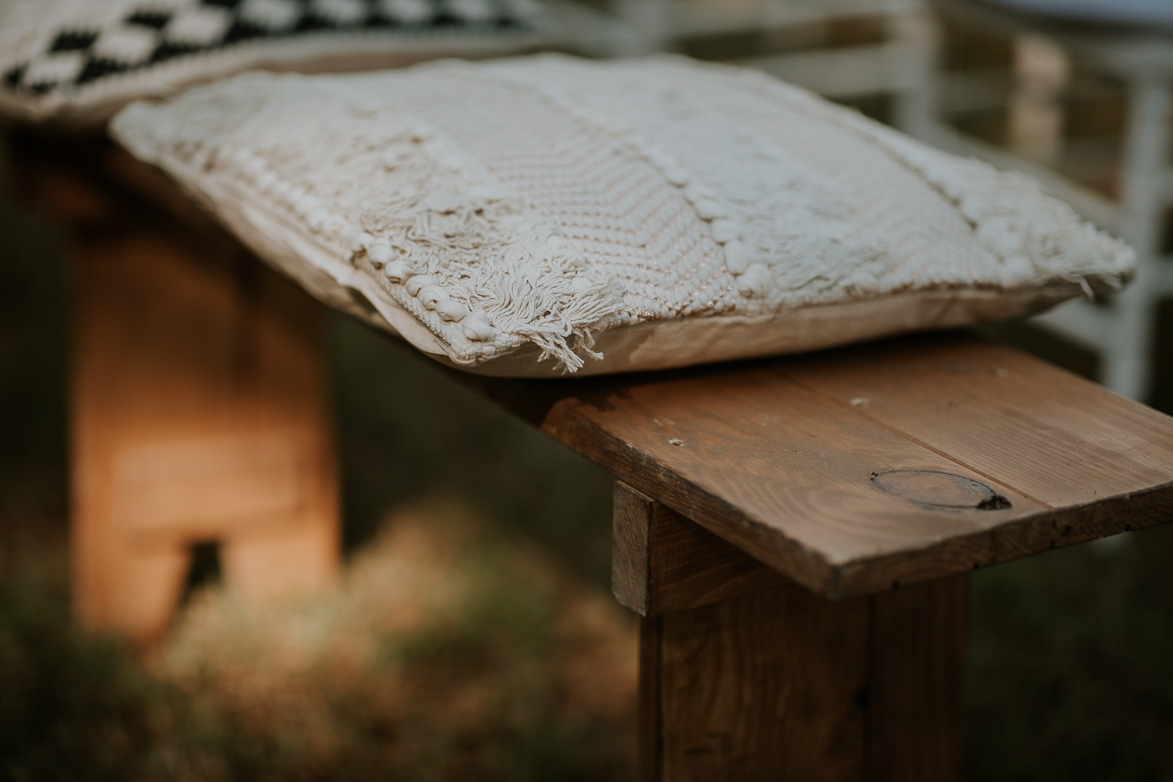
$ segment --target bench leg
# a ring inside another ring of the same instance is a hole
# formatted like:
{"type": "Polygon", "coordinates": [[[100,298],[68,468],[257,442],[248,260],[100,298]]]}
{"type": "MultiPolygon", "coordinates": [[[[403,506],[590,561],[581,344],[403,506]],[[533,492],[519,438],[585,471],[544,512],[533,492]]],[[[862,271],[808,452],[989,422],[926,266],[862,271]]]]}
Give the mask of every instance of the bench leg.
{"type": "Polygon", "coordinates": [[[622,485],[617,489],[616,562],[640,562],[642,574],[625,569],[621,601],[627,603],[634,582],[648,575],[640,640],[641,780],[781,779],[786,780],[951,780],[959,775],[961,681],[968,584],[964,576],[896,589],[876,596],[829,601],[793,583],[771,582],[757,570],[764,567],[688,520],[622,485]],[[632,540],[646,540],[643,556],[632,556],[632,540]],[[697,573],[707,573],[708,589],[697,589],[697,573]],[[658,614],[656,604],[672,609],[658,614]]]}
{"type": "Polygon", "coordinates": [[[73,302],[73,335],[71,420],[73,495],[72,510],[75,606],[85,626],[121,631],[144,645],[160,637],[177,605],[188,568],[192,543],[220,541],[225,575],[253,603],[331,582],[338,568],[337,484],[316,304],[292,285],[244,256],[209,260],[175,236],[141,225],[139,230],[72,239],[69,249],[73,302]]]}
{"type": "Polygon", "coordinates": [[[337,571],[337,526],[331,517],[322,513],[311,513],[306,518],[284,529],[258,534],[238,534],[227,539],[221,547],[221,562],[226,580],[246,603],[259,604],[327,585],[333,581],[337,571]]]}

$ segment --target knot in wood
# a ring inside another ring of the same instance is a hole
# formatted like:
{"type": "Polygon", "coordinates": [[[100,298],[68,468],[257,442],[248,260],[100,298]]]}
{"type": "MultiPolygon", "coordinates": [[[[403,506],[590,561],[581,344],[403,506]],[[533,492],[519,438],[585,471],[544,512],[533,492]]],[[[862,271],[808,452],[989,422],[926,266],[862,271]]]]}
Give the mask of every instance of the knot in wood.
{"type": "Polygon", "coordinates": [[[1012,506],[1009,501],[984,484],[971,478],[944,472],[925,470],[894,470],[874,475],[873,481],[877,487],[890,494],[920,505],[941,508],[996,510],[1008,509],[1012,506]]]}

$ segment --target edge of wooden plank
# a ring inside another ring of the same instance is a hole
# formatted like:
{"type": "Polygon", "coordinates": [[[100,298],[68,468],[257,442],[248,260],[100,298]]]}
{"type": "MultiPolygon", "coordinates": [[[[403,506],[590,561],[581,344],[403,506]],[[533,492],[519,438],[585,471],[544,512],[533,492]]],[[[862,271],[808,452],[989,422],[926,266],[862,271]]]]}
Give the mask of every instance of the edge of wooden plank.
{"type": "Polygon", "coordinates": [[[682,611],[791,583],[790,579],[704,528],[620,481],[616,483],[613,536],[612,586],[615,597],[623,605],[646,617],[682,611]]]}
{"type": "Polygon", "coordinates": [[[967,535],[960,535],[921,550],[906,550],[838,563],[778,530],[747,517],[739,509],[669,471],[659,470],[653,460],[573,410],[578,401],[569,396],[551,405],[539,428],[561,441],[596,443],[595,447],[579,451],[597,463],[606,463],[616,477],[746,552],[813,591],[833,599],[869,594],[911,583],[953,575],[1056,548],[1173,521],[1173,481],[1143,491],[1112,497],[1063,512],[1063,523],[1056,522],[1057,514],[1048,509],[967,535]]]}
{"type": "Polygon", "coordinates": [[[1173,521],[1173,481],[1157,487],[1088,504],[1061,514],[1048,512],[1017,520],[966,536],[960,536],[928,549],[910,554],[905,552],[856,561],[836,568],[826,595],[830,597],[858,595],[979,569],[1059,548],[1141,529],[1173,521]]]}
{"type": "Polygon", "coordinates": [[[826,557],[775,529],[750,520],[736,507],[690,483],[675,473],[660,470],[650,458],[584,417],[574,414],[572,399],[556,402],[540,425],[541,430],[563,442],[587,442],[597,444],[593,449],[575,449],[596,463],[604,463],[617,478],[646,496],[653,496],[664,505],[698,524],[742,550],[756,553],[761,561],[814,591],[830,596],[837,593],[836,584],[839,571],[826,557]]]}
{"type": "Polygon", "coordinates": [[[613,500],[612,546],[612,593],[619,603],[644,617],[649,615],[651,602],[649,593],[651,584],[649,534],[654,500],[618,480],[614,485],[613,500]]]}

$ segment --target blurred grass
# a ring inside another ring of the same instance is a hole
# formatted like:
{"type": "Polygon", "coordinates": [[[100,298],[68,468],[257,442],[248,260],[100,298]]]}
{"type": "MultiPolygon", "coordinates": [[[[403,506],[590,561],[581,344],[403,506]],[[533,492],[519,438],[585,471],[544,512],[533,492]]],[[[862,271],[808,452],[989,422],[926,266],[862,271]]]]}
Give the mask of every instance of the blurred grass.
{"type": "MultiPolygon", "coordinates": [[[[347,573],[339,590],[262,613],[247,612],[211,579],[195,590],[164,649],[144,662],[117,639],[83,633],[69,623],[66,533],[64,288],[58,238],[46,221],[17,206],[0,186],[0,513],[0,780],[618,779],[631,774],[635,644],[632,621],[607,596],[610,479],[583,460],[485,404],[398,344],[344,319],[335,319],[331,334],[344,485],[347,573]]],[[[1173,780],[1173,574],[1173,528],[1131,533],[1120,546],[1082,546],[975,573],[966,690],[966,778],[972,780],[1173,780]]],[[[1086,359],[1065,347],[1034,342],[1027,348],[1087,372],[1086,359]]],[[[1035,339],[1014,326],[999,331],[1004,339],[1035,339]]],[[[1159,388],[1169,389],[1171,368],[1165,361],[1159,388]]]]}
{"type": "Polygon", "coordinates": [[[974,573],[966,698],[966,779],[978,780],[1160,781],[1173,779],[1173,573],[1173,527],[1169,525],[1094,544],[1058,551],[974,573]]]}
{"type": "Polygon", "coordinates": [[[83,634],[68,621],[63,539],[56,529],[4,524],[0,566],[0,778],[15,780],[336,780],[401,779],[424,780],[607,780],[628,778],[634,765],[635,623],[596,589],[588,587],[542,550],[499,531],[459,505],[434,502],[387,519],[379,536],[352,557],[343,583],[335,590],[257,611],[240,606],[230,591],[215,585],[196,592],[164,646],[141,663],[118,639],[83,634]]]}

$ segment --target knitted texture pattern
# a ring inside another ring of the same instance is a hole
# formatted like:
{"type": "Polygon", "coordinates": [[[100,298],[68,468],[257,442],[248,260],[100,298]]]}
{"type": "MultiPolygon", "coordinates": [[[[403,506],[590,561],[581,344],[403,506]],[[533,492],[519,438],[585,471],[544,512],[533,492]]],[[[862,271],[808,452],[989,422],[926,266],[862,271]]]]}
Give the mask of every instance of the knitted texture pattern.
{"type": "Polygon", "coordinates": [[[434,54],[473,55],[513,51],[542,42],[550,30],[550,21],[532,0],[0,0],[0,108],[27,119],[45,119],[61,114],[85,121],[97,121],[134,98],[166,94],[180,85],[258,66],[291,70],[356,69],[414,61],[434,54]]]}
{"type": "MultiPolygon", "coordinates": [[[[111,130],[132,152],[167,169],[261,254],[284,267],[313,266],[340,289],[358,292],[409,340],[424,345],[396,324],[396,311],[410,314],[458,365],[478,364],[530,344],[571,372],[590,359],[597,334],[642,324],[711,318],[715,328],[731,318],[768,320],[798,310],[927,291],[986,296],[1049,289],[1047,301],[1024,299],[1018,311],[1086,290],[1118,287],[1133,272],[1133,251],[1085,222],[1026,178],[938,152],[876,123],[762,74],[673,58],[595,63],[549,55],[476,64],[443,62],[396,72],[340,77],[250,75],[184,94],[166,105],[135,105],[116,118],[111,130]]],[[[864,337],[909,328],[879,322],[853,330],[864,337]]]]}

